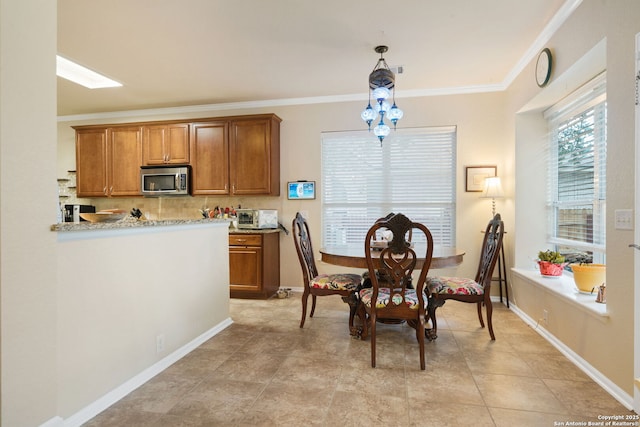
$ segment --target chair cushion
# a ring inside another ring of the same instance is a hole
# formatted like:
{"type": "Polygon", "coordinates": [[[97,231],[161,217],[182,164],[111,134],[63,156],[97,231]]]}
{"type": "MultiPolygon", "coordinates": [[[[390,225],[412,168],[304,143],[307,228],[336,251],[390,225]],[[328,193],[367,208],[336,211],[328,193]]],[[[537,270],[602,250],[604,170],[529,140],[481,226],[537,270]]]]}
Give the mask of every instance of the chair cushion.
{"type": "Polygon", "coordinates": [[[315,288],[335,290],[340,290],[355,291],[360,284],[362,279],[360,275],[354,274],[333,274],[329,275],[325,274],[320,274],[312,279],[310,282],[310,287],[315,288]]]}
{"type": "Polygon", "coordinates": [[[430,293],[433,294],[471,295],[484,295],[484,290],[482,286],[472,279],[456,277],[445,277],[439,276],[437,277],[428,277],[427,280],[426,286],[430,293]]]}
{"type": "MultiPolygon", "coordinates": [[[[376,308],[384,308],[389,304],[390,296],[390,288],[379,288],[378,296],[376,304],[376,308]]],[[[405,301],[408,307],[412,309],[418,309],[419,303],[417,296],[416,291],[412,289],[407,289],[405,295],[405,301]]],[[[372,307],[372,300],[373,288],[365,288],[360,291],[360,301],[368,307],[372,307]]],[[[391,303],[397,305],[402,304],[402,296],[398,293],[394,293],[391,303]]],[[[427,300],[427,296],[423,292],[423,296],[425,303],[427,300]]]]}

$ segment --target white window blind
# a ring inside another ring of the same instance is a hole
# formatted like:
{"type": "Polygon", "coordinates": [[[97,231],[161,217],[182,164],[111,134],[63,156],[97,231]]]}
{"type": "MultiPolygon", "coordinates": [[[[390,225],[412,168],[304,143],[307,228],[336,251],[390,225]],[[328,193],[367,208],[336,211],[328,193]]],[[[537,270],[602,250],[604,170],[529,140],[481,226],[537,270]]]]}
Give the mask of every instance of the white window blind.
{"type": "Polygon", "coordinates": [[[368,229],[375,221],[391,212],[402,213],[414,221],[425,224],[430,230],[434,238],[434,243],[445,246],[453,246],[455,242],[455,200],[456,128],[452,126],[411,129],[399,129],[386,138],[382,144],[368,131],[322,133],[322,245],[327,246],[362,245],[368,229]]]}
{"type": "Polygon", "coordinates": [[[548,203],[550,215],[549,241],[572,262],[604,262],[605,245],[606,181],[606,119],[607,115],[606,92],[606,74],[603,73],[582,87],[577,91],[544,113],[551,128],[549,172],[548,203]]]}

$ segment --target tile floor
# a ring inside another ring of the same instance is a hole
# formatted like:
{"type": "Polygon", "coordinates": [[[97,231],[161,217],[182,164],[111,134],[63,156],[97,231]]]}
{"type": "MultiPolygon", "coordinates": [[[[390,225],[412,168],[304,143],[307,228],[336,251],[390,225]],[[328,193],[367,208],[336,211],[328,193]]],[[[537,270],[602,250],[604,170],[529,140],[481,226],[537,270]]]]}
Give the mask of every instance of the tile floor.
{"type": "Polygon", "coordinates": [[[414,330],[404,325],[380,325],[378,329],[377,368],[370,368],[370,341],[351,339],[347,331],[348,308],[338,296],[319,297],[314,319],[307,319],[304,329],[298,327],[301,312],[300,293],[294,293],[291,298],[257,301],[232,299],[231,305],[232,325],[116,404],[84,425],[90,427],[117,426],[312,426],[556,426],[579,422],[598,421],[598,415],[633,414],[609,395],[502,304],[494,304],[494,328],[497,340],[491,343],[487,330],[479,329],[474,305],[450,302],[439,310],[439,338],[426,344],[427,370],[420,372],[418,350],[414,330]]]}

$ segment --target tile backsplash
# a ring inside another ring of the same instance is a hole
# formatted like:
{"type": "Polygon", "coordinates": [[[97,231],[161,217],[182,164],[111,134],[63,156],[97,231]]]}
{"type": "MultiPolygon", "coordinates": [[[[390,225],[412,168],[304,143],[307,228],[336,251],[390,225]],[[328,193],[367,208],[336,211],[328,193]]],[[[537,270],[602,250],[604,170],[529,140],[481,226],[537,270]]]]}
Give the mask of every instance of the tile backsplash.
{"type": "Polygon", "coordinates": [[[280,197],[236,197],[214,196],[209,197],[199,196],[195,197],[187,196],[179,196],[175,197],[146,197],[124,198],[110,198],[78,199],[78,203],[95,205],[97,210],[108,209],[121,209],[129,211],[133,208],[139,208],[148,219],[158,220],[177,219],[197,219],[202,217],[200,210],[206,208],[213,210],[216,206],[221,207],[236,207],[262,209],[275,209],[280,211],[282,207],[282,201],[280,197]]]}

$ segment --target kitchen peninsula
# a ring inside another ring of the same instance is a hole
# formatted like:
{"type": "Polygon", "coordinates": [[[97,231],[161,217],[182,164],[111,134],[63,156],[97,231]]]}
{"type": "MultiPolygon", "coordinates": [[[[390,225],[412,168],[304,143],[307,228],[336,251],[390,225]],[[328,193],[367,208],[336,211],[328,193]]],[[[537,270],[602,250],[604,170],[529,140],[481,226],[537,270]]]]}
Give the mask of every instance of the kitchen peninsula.
{"type": "MultiPolygon", "coordinates": [[[[60,406],[62,413],[76,412],[78,403],[107,407],[185,355],[206,340],[231,324],[229,316],[229,263],[228,246],[229,222],[224,220],[188,220],[140,221],[127,219],[112,223],[61,223],[50,228],[57,233],[58,328],[59,334],[58,359],[60,363],[60,382],[69,392],[62,395],[60,406]]],[[[83,410],[77,416],[82,419],[83,410]]]]}

